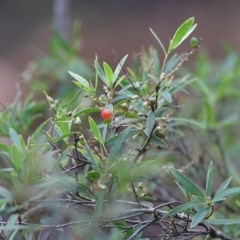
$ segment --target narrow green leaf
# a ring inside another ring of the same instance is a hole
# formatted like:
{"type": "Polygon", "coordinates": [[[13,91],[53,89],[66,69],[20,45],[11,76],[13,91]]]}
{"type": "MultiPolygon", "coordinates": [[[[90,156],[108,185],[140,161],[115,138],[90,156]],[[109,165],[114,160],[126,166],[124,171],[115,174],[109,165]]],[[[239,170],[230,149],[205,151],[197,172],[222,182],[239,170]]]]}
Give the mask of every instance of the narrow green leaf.
{"type": "Polygon", "coordinates": [[[85,140],[85,145],[86,153],[82,153],[84,152],[81,153],[85,156],[83,157],[86,157],[89,162],[91,162],[91,164],[92,164],[94,168],[99,169],[99,167],[96,161],[93,153],[92,152],[92,151],[88,145],[86,141],[85,140]]]}
{"type": "Polygon", "coordinates": [[[167,91],[165,91],[161,93],[164,100],[168,103],[172,103],[172,98],[171,94],[167,91]]]}
{"type": "Polygon", "coordinates": [[[229,184],[230,184],[232,177],[230,177],[224,181],[217,190],[214,197],[217,197],[221,192],[225,191],[229,184]]]}
{"type": "Polygon", "coordinates": [[[77,74],[70,71],[67,72],[77,81],[73,81],[76,85],[80,87],[86,92],[89,94],[92,94],[94,90],[93,89],[89,82],[84,78],[77,74]]]}
{"type": "Polygon", "coordinates": [[[216,219],[214,220],[208,220],[207,223],[213,225],[231,225],[240,224],[240,219],[216,219]]]}
{"type": "Polygon", "coordinates": [[[170,170],[172,174],[175,178],[178,183],[182,185],[182,187],[186,189],[189,193],[200,198],[206,199],[205,198],[205,196],[198,186],[190,179],[186,176],[174,168],[170,169],[170,170]]]}
{"type": "Polygon", "coordinates": [[[144,132],[148,138],[150,136],[153,130],[156,120],[155,112],[151,111],[148,114],[146,122],[146,126],[144,130],[144,132]]]}
{"type": "Polygon", "coordinates": [[[104,193],[105,192],[101,191],[97,194],[96,199],[95,210],[94,214],[94,218],[93,218],[95,223],[99,223],[98,222],[101,217],[102,211],[104,204],[104,193]]]}
{"type": "Polygon", "coordinates": [[[0,150],[5,152],[8,153],[10,152],[10,147],[9,146],[2,143],[0,143],[0,150]]]}
{"type": "Polygon", "coordinates": [[[12,167],[17,171],[21,170],[22,166],[22,152],[20,152],[20,151],[16,144],[13,144],[11,148],[11,153],[12,161],[11,159],[12,167]]]}
{"type": "Polygon", "coordinates": [[[187,200],[188,199],[190,202],[191,196],[190,198],[189,192],[185,191],[187,190],[185,189],[177,182],[176,183],[181,191],[187,200]]]}
{"type": "Polygon", "coordinates": [[[190,228],[194,228],[196,226],[206,218],[209,213],[209,212],[211,209],[212,208],[208,206],[206,207],[205,207],[198,211],[194,216],[191,223],[190,224],[190,228]]]}
{"type": "Polygon", "coordinates": [[[93,113],[100,112],[100,108],[98,107],[89,107],[91,108],[87,108],[78,112],[76,112],[73,116],[74,118],[78,117],[82,115],[93,113]]]}
{"type": "Polygon", "coordinates": [[[162,139],[155,135],[153,135],[151,139],[151,143],[152,142],[158,146],[158,147],[163,148],[167,148],[168,146],[168,144],[162,139]]]}
{"type": "Polygon", "coordinates": [[[201,203],[193,201],[194,202],[188,202],[190,203],[183,204],[174,208],[167,213],[167,214],[162,217],[165,218],[166,218],[174,215],[178,213],[181,213],[187,210],[195,208],[201,206],[201,203]]]}
{"type": "Polygon", "coordinates": [[[118,80],[114,82],[116,82],[115,87],[117,87],[120,83],[121,85],[121,82],[125,79],[125,75],[121,76],[121,77],[117,79],[118,80]]]}
{"type": "Polygon", "coordinates": [[[103,128],[102,133],[103,142],[107,141],[106,140],[107,132],[108,128],[108,124],[103,124],[103,128]]]}
{"type": "Polygon", "coordinates": [[[215,197],[219,198],[223,198],[228,197],[235,194],[239,194],[240,192],[240,187],[234,187],[236,188],[231,188],[224,191],[222,191],[217,194],[216,193],[214,199],[215,197]]]}
{"type": "Polygon", "coordinates": [[[192,119],[178,118],[172,118],[172,120],[177,126],[180,125],[187,125],[191,124],[192,126],[197,127],[201,129],[205,128],[204,127],[204,123],[203,125],[202,123],[192,119]]]}
{"type": "Polygon", "coordinates": [[[68,140],[70,136],[73,136],[74,134],[74,132],[70,132],[68,131],[65,133],[60,134],[60,136],[56,138],[54,138],[51,140],[55,143],[57,143],[63,140],[68,140]]]}
{"type": "Polygon", "coordinates": [[[16,239],[16,235],[20,232],[20,229],[15,229],[11,232],[11,236],[10,234],[9,240],[12,240],[16,239]]]}
{"type": "Polygon", "coordinates": [[[95,124],[97,123],[93,120],[94,119],[89,116],[88,120],[90,128],[93,134],[95,139],[100,143],[103,144],[103,139],[100,131],[97,124],[95,124]]]}
{"type": "Polygon", "coordinates": [[[34,132],[30,138],[31,142],[36,141],[34,140],[38,140],[37,139],[43,131],[44,127],[48,124],[51,119],[52,118],[48,119],[45,121],[39,126],[38,127],[34,132]]]}
{"type": "Polygon", "coordinates": [[[170,42],[168,50],[168,54],[173,50],[177,48],[194,30],[196,28],[197,24],[194,24],[194,17],[192,17],[188,19],[183,23],[181,25],[176,31],[173,37],[170,42]]]}
{"type": "Polygon", "coordinates": [[[12,196],[11,192],[10,192],[5,188],[1,186],[0,187],[0,192],[1,200],[3,198],[10,201],[12,200],[12,196]]]}
{"type": "Polygon", "coordinates": [[[128,56],[129,55],[125,55],[121,60],[117,66],[114,72],[114,81],[116,81],[118,77],[120,72],[121,72],[123,66],[128,56]]]}
{"type": "Polygon", "coordinates": [[[105,62],[104,61],[103,66],[106,78],[107,82],[108,80],[108,85],[111,86],[113,85],[114,79],[114,75],[112,70],[110,66],[105,62]]]}
{"type": "Polygon", "coordinates": [[[211,195],[213,188],[213,165],[212,160],[209,165],[207,174],[206,183],[206,193],[207,197],[211,197],[211,195]]]}
{"type": "Polygon", "coordinates": [[[216,196],[211,200],[211,203],[214,203],[226,200],[225,196],[224,198],[219,196],[220,197],[216,196]]]}
{"type": "Polygon", "coordinates": [[[150,31],[156,40],[159,44],[163,51],[165,56],[166,56],[167,52],[166,54],[166,50],[163,44],[154,31],[150,28],[150,31]]]}
{"type": "Polygon", "coordinates": [[[97,60],[94,61],[95,69],[98,75],[105,85],[109,87],[110,88],[111,86],[108,81],[108,79],[107,79],[104,71],[100,65],[97,60]]]}
{"type": "Polygon", "coordinates": [[[9,135],[12,142],[14,144],[19,148],[17,149],[22,149],[21,141],[20,136],[13,128],[10,128],[9,131],[9,135]]]}
{"type": "MultiPolygon", "coordinates": [[[[123,145],[126,140],[127,139],[132,136],[132,134],[131,127],[128,127],[118,135],[116,139],[114,139],[114,143],[111,149],[109,157],[112,158],[110,157],[115,157],[123,147],[123,145]]],[[[134,132],[135,134],[135,131],[134,132]]]]}

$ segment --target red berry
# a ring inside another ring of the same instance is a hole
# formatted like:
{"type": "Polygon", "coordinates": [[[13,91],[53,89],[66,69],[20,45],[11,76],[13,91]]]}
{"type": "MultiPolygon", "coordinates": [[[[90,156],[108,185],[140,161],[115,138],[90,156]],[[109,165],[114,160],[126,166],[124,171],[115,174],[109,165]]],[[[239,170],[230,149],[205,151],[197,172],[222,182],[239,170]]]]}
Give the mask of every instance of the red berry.
{"type": "Polygon", "coordinates": [[[111,110],[107,109],[103,109],[101,113],[101,116],[103,120],[111,120],[113,115],[111,110]]]}

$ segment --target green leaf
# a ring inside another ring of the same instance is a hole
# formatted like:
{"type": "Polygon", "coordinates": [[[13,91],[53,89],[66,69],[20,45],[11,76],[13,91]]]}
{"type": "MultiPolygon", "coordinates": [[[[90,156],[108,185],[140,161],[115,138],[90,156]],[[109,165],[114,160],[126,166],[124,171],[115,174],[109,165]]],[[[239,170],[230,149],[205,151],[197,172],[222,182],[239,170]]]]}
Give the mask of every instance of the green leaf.
{"type": "Polygon", "coordinates": [[[88,145],[86,141],[85,142],[85,147],[86,151],[85,155],[82,151],[82,153],[84,156],[84,158],[85,156],[90,163],[91,161],[91,165],[92,164],[94,168],[99,169],[99,167],[95,159],[94,155],[92,151],[88,145]]]}
{"type": "Polygon", "coordinates": [[[103,139],[100,131],[97,124],[95,124],[97,123],[93,120],[94,119],[89,116],[88,120],[90,128],[93,134],[95,139],[100,143],[103,144],[103,139]]]}
{"type": "Polygon", "coordinates": [[[187,19],[176,31],[173,37],[170,41],[169,47],[168,50],[168,54],[173,50],[177,48],[194,30],[196,28],[197,24],[194,24],[194,17],[190,17],[192,18],[187,19]]]}
{"type": "Polygon", "coordinates": [[[94,92],[93,88],[92,87],[88,81],[84,78],[77,74],[70,71],[67,72],[77,81],[73,81],[76,85],[83,89],[83,90],[89,94],[91,94],[91,96],[94,92]]]}
{"type": "MultiPolygon", "coordinates": [[[[116,81],[118,77],[120,72],[121,72],[123,66],[128,56],[129,55],[125,55],[121,60],[117,66],[114,72],[114,81],[116,81]]],[[[117,86],[119,83],[119,81],[117,81],[117,86]]]]}
{"type": "Polygon", "coordinates": [[[37,139],[42,132],[44,128],[49,122],[51,119],[52,118],[48,119],[41,124],[40,123],[40,127],[39,125],[38,127],[34,132],[30,138],[31,142],[36,141],[34,140],[38,140],[37,139]]]}
{"type": "Polygon", "coordinates": [[[186,176],[174,168],[170,169],[170,170],[172,174],[175,178],[178,183],[191,194],[200,198],[205,199],[205,196],[198,186],[190,179],[186,176]]]}
{"type": "Polygon", "coordinates": [[[96,224],[99,220],[103,211],[104,201],[104,193],[105,192],[101,191],[97,194],[95,208],[94,217],[93,215],[94,219],[94,221],[96,224]]]}
{"type": "Polygon", "coordinates": [[[206,193],[207,197],[211,197],[211,195],[213,188],[213,165],[212,160],[209,165],[207,174],[206,183],[206,193]]]}
{"type": "Polygon", "coordinates": [[[165,48],[163,44],[154,31],[150,28],[150,31],[156,40],[159,44],[163,51],[165,56],[166,56],[167,53],[166,52],[165,48]]]}
{"type": "Polygon", "coordinates": [[[126,140],[127,139],[132,136],[132,133],[135,134],[135,130],[131,131],[131,127],[128,127],[118,135],[116,139],[114,139],[114,143],[111,149],[109,157],[112,158],[110,157],[115,157],[123,147],[124,144],[126,140]]]}
{"type": "Polygon", "coordinates": [[[219,197],[217,196],[222,193],[224,191],[225,191],[229,184],[230,184],[232,177],[229,177],[228,179],[223,182],[217,190],[215,194],[214,199],[219,197]]]}
{"type": "Polygon", "coordinates": [[[21,170],[22,166],[22,162],[23,158],[22,160],[23,156],[22,158],[22,152],[19,151],[19,149],[16,144],[13,144],[11,148],[11,158],[12,156],[11,162],[13,166],[13,168],[17,171],[21,170]]]}
{"type": "Polygon", "coordinates": [[[108,127],[108,124],[103,124],[103,128],[102,133],[103,142],[107,141],[106,140],[108,127]]]}
{"type": "Polygon", "coordinates": [[[190,228],[194,228],[196,226],[206,218],[209,213],[209,212],[211,209],[212,208],[208,206],[206,207],[205,207],[198,211],[194,216],[190,225],[190,228]]]}
{"type": "Polygon", "coordinates": [[[201,129],[205,128],[203,127],[205,126],[201,123],[197,121],[192,119],[178,118],[171,118],[174,123],[176,123],[177,127],[179,125],[183,125],[183,124],[187,126],[190,124],[195,127],[197,127],[201,129]]]}
{"type": "Polygon", "coordinates": [[[108,86],[112,87],[114,80],[114,75],[112,70],[110,66],[105,62],[104,61],[103,66],[104,70],[107,82],[108,82],[108,86]]]}
{"type": "Polygon", "coordinates": [[[75,118],[82,115],[87,114],[87,115],[91,113],[93,113],[100,112],[100,108],[98,107],[90,107],[92,108],[87,108],[78,112],[77,112],[72,116],[75,118]]]}
{"type": "Polygon", "coordinates": [[[156,120],[155,112],[151,111],[150,111],[147,117],[146,124],[146,128],[145,126],[144,132],[148,138],[150,136],[153,130],[156,120]]]}
{"type": "Polygon", "coordinates": [[[97,60],[94,61],[95,69],[98,75],[105,85],[109,87],[110,89],[111,85],[109,83],[108,79],[107,79],[104,71],[100,65],[97,60]]]}
{"type": "Polygon", "coordinates": [[[163,148],[167,148],[168,146],[168,144],[162,139],[155,135],[153,135],[151,139],[151,143],[152,142],[158,146],[158,147],[163,148]]]}
{"type": "Polygon", "coordinates": [[[165,218],[175,215],[175,214],[184,212],[184,211],[198,207],[202,205],[200,202],[196,202],[195,201],[191,202],[188,203],[184,204],[183,204],[174,208],[167,213],[167,214],[162,217],[165,218]]]}
{"type": "Polygon", "coordinates": [[[9,131],[10,138],[12,142],[12,143],[16,145],[18,149],[22,149],[21,140],[19,134],[12,128],[10,128],[9,131]]]}
{"type": "Polygon", "coordinates": [[[227,199],[225,197],[215,196],[211,201],[211,203],[213,203],[223,201],[227,199]]]}
{"type": "Polygon", "coordinates": [[[0,150],[5,152],[8,153],[10,152],[10,147],[9,146],[2,143],[0,143],[0,150]]]}
{"type": "Polygon", "coordinates": [[[68,140],[69,138],[69,137],[73,136],[75,132],[68,132],[60,134],[60,136],[56,138],[52,138],[51,142],[52,141],[55,143],[57,143],[63,140],[68,140]]]}
{"type": "Polygon", "coordinates": [[[12,196],[11,192],[10,192],[5,188],[1,186],[0,187],[0,196],[3,198],[9,200],[7,201],[11,201],[12,200],[12,196]]]}
{"type": "Polygon", "coordinates": [[[221,192],[220,191],[217,195],[216,193],[214,199],[213,199],[214,201],[215,197],[218,198],[223,198],[227,197],[231,195],[238,194],[240,193],[240,187],[234,187],[236,188],[231,188],[221,192]]]}
{"type": "Polygon", "coordinates": [[[167,91],[163,91],[165,92],[162,92],[162,96],[164,100],[168,103],[172,103],[172,98],[171,94],[167,91]]]}
{"type": "Polygon", "coordinates": [[[231,225],[240,224],[240,219],[216,219],[214,220],[208,220],[207,223],[213,225],[231,225]]]}

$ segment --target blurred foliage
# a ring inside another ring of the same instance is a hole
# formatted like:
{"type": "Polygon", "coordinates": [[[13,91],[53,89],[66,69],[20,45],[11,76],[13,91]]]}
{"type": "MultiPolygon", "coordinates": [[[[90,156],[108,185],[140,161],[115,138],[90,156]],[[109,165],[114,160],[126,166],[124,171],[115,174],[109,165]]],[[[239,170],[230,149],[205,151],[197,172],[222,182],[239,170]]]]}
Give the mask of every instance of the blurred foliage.
{"type": "Polygon", "coordinates": [[[80,39],[80,25],[76,22],[73,28],[73,33],[71,37],[71,41],[67,42],[61,38],[57,32],[53,31],[53,32],[50,44],[49,54],[34,62],[30,64],[23,75],[26,81],[30,81],[30,87],[29,91],[34,94],[38,96],[43,96],[43,91],[48,92],[52,96],[57,98],[61,96],[62,100],[66,99],[71,99],[73,94],[76,94],[77,90],[69,82],[71,81],[68,72],[70,70],[82,75],[87,78],[93,76],[92,70],[88,64],[81,58],[79,56],[81,44],[80,39]]]}

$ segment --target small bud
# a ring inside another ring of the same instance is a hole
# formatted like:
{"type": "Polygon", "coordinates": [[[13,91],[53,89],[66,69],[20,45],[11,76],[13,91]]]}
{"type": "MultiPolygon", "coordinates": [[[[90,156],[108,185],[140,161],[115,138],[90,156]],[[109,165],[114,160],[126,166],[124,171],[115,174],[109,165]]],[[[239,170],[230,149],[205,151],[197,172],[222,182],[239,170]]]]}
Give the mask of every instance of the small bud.
{"type": "Polygon", "coordinates": [[[138,82],[137,81],[134,85],[134,86],[136,89],[140,89],[140,83],[138,82]]]}
{"type": "Polygon", "coordinates": [[[152,105],[156,104],[156,98],[154,97],[150,97],[149,100],[150,105],[152,105]]]}
{"type": "Polygon", "coordinates": [[[76,117],[75,122],[74,120],[74,124],[79,125],[81,124],[81,120],[80,117],[76,117]]]}
{"type": "Polygon", "coordinates": [[[124,110],[127,111],[129,107],[127,103],[122,103],[120,107],[124,110]]]}
{"type": "Polygon", "coordinates": [[[199,46],[199,41],[196,37],[192,37],[190,41],[190,43],[191,47],[196,48],[199,46]]]}
{"type": "Polygon", "coordinates": [[[102,102],[106,102],[107,100],[107,96],[103,94],[102,93],[99,97],[99,100],[102,102]]]}

